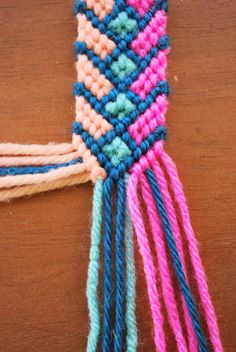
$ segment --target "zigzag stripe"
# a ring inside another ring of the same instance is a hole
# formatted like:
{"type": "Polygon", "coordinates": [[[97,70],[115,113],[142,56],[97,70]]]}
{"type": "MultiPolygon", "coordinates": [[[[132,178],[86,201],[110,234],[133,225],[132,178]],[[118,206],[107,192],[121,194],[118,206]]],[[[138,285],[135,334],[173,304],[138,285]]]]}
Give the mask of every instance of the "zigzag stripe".
{"type": "MultiPolygon", "coordinates": [[[[132,152],[131,156],[119,164],[115,170],[112,164],[108,157],[102,153],[102,149],[106,144],[107,142],[111,143],[117,135],[114,135],[112,140],[107,138],[107,137],[103,139],[103,143],[98,143],[87,131],[83,130],[82,125],[78,122],[74,122],[73,127],[73,132],[75,136],[77,135],[81,137],[86,146],[97,158],[100,164],[106,171],[109,174],[116,180],[120,177],[122,177],[128,168],[128,169],[132,166],[134,162],[138,161],[142,155],[146,153],[158,140],[165,140],[166,136],[166,131],[165,127],[159,127],[152,133],[150,133],[138,146],[128,133],[122,134],[121,138],[129,147],[132,152]]],[[[112,134],[112,131],[108,132],[112,134]]]]}
{"type": "Polygon", "coordinates": [[[90,103],[92,107],[97,113],[102,115],[106,120],[114,126],[118,124],[122,124],[126,127],[133,123],[140,114],[144,113],[146,109],[150,107],[155,100],[157,96],[162,94],[169,95],[169,87],[167,81],[160,81],[156,87],[146,97],[145,101],[141,101],[140,98],[130,91],[128,92],[127,96],[131,98],[135,103],[137,105],[137,109],[130,114],[126,116],[121,120],[116,119],[109,113],[105,110],[105,106],[109,100],[109,97],[114,101],[117,96],[119,92],[115,88],[110,92],[110,96],[106,96],[101,100],[99,101],[90,91],[85,88],[84,84],[79,82],[75,83],[74,88],[74,96],[82,96],[90,103]]]}
{"type": "Polygon", "coordinates": [[[153,57],[157,55],[160,50],[164,50],[169,47],[169,43],[168,36],[164,35],[164,36],[160,38],[157,47],[152,48],[148,55],[142,60],[134,54],[132,50],[128,50],[126,53],[127,57],[129,58],[137,64],[137,69],[129,75],[123,80],[121,80],[115,76],[110,68],[110,63],[112,60],[112,56],[108,55],[106,56],[105,60],[101,60],[93,51],[88,49],[85,43],[77,42],[75,44],[75,51],[77,55],[82,54],[86,54],[96,67],[99,69],[100,73],[104,74],[109,81],[121,92],[127,91],[127,88],[136,80],[137,80],[141,73],[147,68],[151,61],[153,57]]]}
{"type": "Polygon", "coordinates": [[[91,23],[93,27],[98,29],[102,34],[106,34],[108,38],[115,42],[117,45],[122,39],[129,45],[138,35],[149,23],[152,19],[155,13],[159,10],[165,10],[164,1],[161,1],[161,5],[159,2],[155,2],[151,9],[145,15],[143,18],[130,7],[125,4],[122,8],[120,7],[117,13],[113,10],[113,16],[107,16],[103,22],[96,16],[92,10],[88,9],[85,3],[80,1],[75,8],[75,14],[81,13],[84,14],[91,23]],[[123,38],[118,34],[113,32],[109,28],[109,24],[121,11],[126,13],[128,16],[132,17],[136,20],[138,28],[128,34],[123,38]]]}
{"type": "Polygon", "coordinates": [[[135,11],[134,7],[130,6],[129,5],[126,1],[127,0],[116,0],[115,5],[112,12],[104,18],[104,22],[107,24],[111,22],[112,20],[116,18],[121,11],[126,11],[127,15],[131,18],[135,19],[138,23],[139,22],[147,16],[150,20],[152,16],[153,16],[156,11],[156,10],[160,10],[162,9],[166,11],[168,10],[167,0],[155,0],[155,3],[150,8],[148,12],[142,16],[139,12],[135,11]]]}
{"type": "MultiPolygon", "coordinates": [[[[105,59],[106,60],[101,60],[100,57],[95,54],[93,50],[89,50],[84,42],[76,42],[75,45],[75,51],[76,55],[85,54],[87,55],[89,59],[93,62],[94,66],[95,66],[99,69],[100,73],[104,74],[109,81],[115,86],[124,86],[124,81],[116,77],[110,68],[110,63],[107,62],[113,60],[111,55],[107,55],[105,59]]],[[[126,53],[127,57],[131,59],[133,58],[133,60],[137,65],[141,63],[141,59],[132,52],[134,51],[128,50],[126,53]]],[[[124,88],[122,88],[126,90],[127,84],[126,84],[124,88]]]]}

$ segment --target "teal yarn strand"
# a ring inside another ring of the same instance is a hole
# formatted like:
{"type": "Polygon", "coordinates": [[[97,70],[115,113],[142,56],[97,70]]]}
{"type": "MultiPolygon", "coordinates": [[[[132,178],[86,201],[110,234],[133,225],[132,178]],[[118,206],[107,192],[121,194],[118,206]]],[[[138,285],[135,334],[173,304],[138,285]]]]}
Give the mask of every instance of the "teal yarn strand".
{"type": "MultiPolygon", "coordinates": [[[[126,340],[126,352],[136,352],[138,344],[138,338],[136,318],[135,310],[136,306],[136,282],[135,265],[134,252],[133,233],[133,229],[130,216],[127,202],[126,201],[125,218],[125,248],[126,270],[126,313],[125,317],[127,333],[126,340]]],[[[125,177],[125,185],[127,191],[128,182],[129,178],[127,174],[125,177]]]]}
{"type": "Polygon", "coordinates": [[[90,322],[90,331],[88,336],[87,347],[86,352],[96,352],[97,348],[100,331],[100,319],[99,306],[97,292],[99,277],[99,266],[100,248],[101,236],[102,214],[103,192],[103,180],[98,180],[95,185],[94,189],[93,202],[92,220],[91,239],[91,244],[89,257],[90,261],[89,260],[88,275],[86,293],[87,297],[89,314],[90,322]]]}

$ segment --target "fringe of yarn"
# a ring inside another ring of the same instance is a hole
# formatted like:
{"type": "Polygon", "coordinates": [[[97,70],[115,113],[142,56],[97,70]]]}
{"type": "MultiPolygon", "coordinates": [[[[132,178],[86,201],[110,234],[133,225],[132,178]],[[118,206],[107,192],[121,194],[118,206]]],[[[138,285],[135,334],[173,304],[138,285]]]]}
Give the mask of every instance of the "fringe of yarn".
{"type": "Polygon", "coordinates": [[[223,351],[216,317],[210,296],[194,233],[191,225],[188,211],[181,183],[180,183],[175,165],[168,155],[159,148],[155,150],[150,150],[146,156],[133,166],[128,186],[128,201],[132,222],[136,232],[139,249],[143,261],[148,293],[154,328],[154,340],[157,352],[164,352],[167,348],[163,324],[164,320],[160,297],[161,293],[163,297],[169,323],[175,337],[178,351],[198,351],[205,352],[210,350],[217,351],[223,351]],[[208,328],[208,332],[211,343],[210,347],[201,326],[200,318],[195,300],[191,292],[187,275],[183,246],[183,233],[187,240],[188,248],[198,287],[205,320],[208,328]],[[140,195],[146,205],[157,257],[158,266],[157,270],[160,276],[162,292],[158,291],[156,280],[156,269],[153,261],[153,257],[144,222],[139,199],[140,195]],[[179,293],[181,297],[185,324],[188,334],[184,336],[179,310],[176,301],[171,272],[173,271],[179,284],[179,293]],[[181,226],[184,230],[182,234],[179,228],[174,202],[176,203],[179,209],[181,226]],[[168,255],[171,259],[171,267],[168,262],[168,255]]]}
{"type": "Polygon", "coordinates": [[[91,179],[91,165],[82,161],[82,154],[73,145],[68,143],[41,145],[24,145],[7,143],[5,144],[0,144],[0,201],[8,201],[12,199],[44,192],[78,184],[84,183],[91,179]]]}
{"type": "MultiPolygon", "coordinates": [[[[126,313],[125,317],[126,325],[126,352],[135,352],[137,348],[138,344],[138,336],[136,318],[135,312],[136,304],[136,286],[135,265],[134,252],[133,233],[133,229],[128,206],[126,198],[125,217],[125,249],[126,271],[126,313]]],[[[128,174],[125,177],[126,194],[129,180],[128,174]]]]}
{"type": "Polygon", "coordinates": [[[135,311],[136,290],[135,283],[135,270],[132,226],[127,205],[127,194],[128,174],[124,178],[120,179],[115,183],[110,177],[104,181],[98,180],[95,185],[93,200],[93,207],[91,237],[90,258],[87,283],[87,296],[90,321],[90,331],[88,337],[87,348],[87,352],[97,351],[100,337],[103,351],[109,351],[123,352],[125,342],[127,352],[136,352],[138,343],[137,330],[135,311]],[[103,236],[104,267],[103,278],[103,287],[104,285],[102,311],[99,302],[98,295],[101,242],[103,236]],[[112,205],[112,196],[115,186],[117,186],[117,204],[116,217],[113,216],[112,205]],[[103,221],[104,232],[102,237],[101,225],[103,221]],[[115,228],[113,232],[113,217],[115,221],[115,228]],[[115,250],[115,257],[113,257],[113,246],[115,250]],[[113,287],[113,276],[115,276],[115,282],[113,287]],[[113,233],[115,237],[113,242],[113,233]]]}
{"type": "Polygon", "coordinates": [[[88,272],[87,287],[86,291],[87,297],[89,314],[90,322],[90,331],[88,337],[87,348],[86,352],[95,352],[97,349],[98,342],[100,331],[100,316],[98,299],[98,295],[99,269],[100,265],[99,261],[100,255],[101,230],[102,222],[102,215],[103,193],[103,180],[98,180],[94,187],[92,219],[91,240],[90,252],[89,256],[90,260],[88,268],[88,272]]]}
{"type": "Polygon", "coordinates": [[[176,202],[180,211],[181,221],[187,241],[191,261],[194,271],[195,277],[198,287],[199,293],[207,324],[210,338],[214,352],[215,351],[223,352],[223,348],[221,340],[215,312],[210,296],[205,273],[201,260],[197,243],[195,235],[192,227],[188,209],[186,199],[183,191],[183,187],[178,176],[177,168],[172,160],[167,153],[163,152],[161,159],[167,173],[174,196],[176,202]]]}
{"type": "Polygon", "coordinates": [[[0,202],[4,202],[23,197],[30,196],[54,190],[56,190],[68,187],[74,186],[88,182],[90,179],[90,174],[88,173],[80,173],[82,174],[75,175],[49,182],[44,182],[39,184],[27,185],[19,187],[13,187],[9,189],[0,190],[0,202]]]}

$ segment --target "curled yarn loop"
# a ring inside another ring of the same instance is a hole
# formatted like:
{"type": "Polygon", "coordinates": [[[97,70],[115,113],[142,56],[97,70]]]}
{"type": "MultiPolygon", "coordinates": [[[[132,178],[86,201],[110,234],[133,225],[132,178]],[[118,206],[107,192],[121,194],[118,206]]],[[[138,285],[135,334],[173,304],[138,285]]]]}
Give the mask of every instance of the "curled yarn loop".
{"type": "Polygon", "coordinates": [[[39,145],[0,144],[0,200],[2,201],[90,181],[94,183],[91,242],[86,290],[90,327],[87,343],[87,352],[94,352],[101,348],[102,352],[136,352],[138,347],[138,328],[136,320],[136,274],[134,237],[142,260],[153,327],[154,344],[157,352],[169,351],[166,335],[165,318],[174,337],[176,349],[181,352],[223,352],[215,313],[211,300],[206,280],[181,183],[174,163],[164,151],[164,144],[166,137],[165,115],[167,111],[169,88],[166,78],[167,56],[169,52],[169,39],[166,33],[167,21],[167,0],[75,0],[75,11],[78,27],[78,34],[75,45],[77,79],[73,90],[75,97],[75,118],[71,143],[39,145]],[[184,241],[189,255],[202,308],[200,315],[197,302],[191,290],[190,280],[185,258],[184,241]],[[103,277],[103,295],[99,295],[101,276],[103,277]],[[203,319],[208,331],[202,328],[203,319]],[[174,289],[175,279],[178,284],[174,289]]]}

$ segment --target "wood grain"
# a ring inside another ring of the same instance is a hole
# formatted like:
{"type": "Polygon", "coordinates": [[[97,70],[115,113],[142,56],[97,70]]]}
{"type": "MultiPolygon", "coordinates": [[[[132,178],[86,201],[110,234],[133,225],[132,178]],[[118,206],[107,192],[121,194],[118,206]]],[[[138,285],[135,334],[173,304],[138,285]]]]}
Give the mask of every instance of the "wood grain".
{"type": "MultiPolygon", "coordinates": [[[[168,118],[169,135],[167,149],[178,165],[188,200],[193,223],[199,243],[202,257],[209,281],[210,290],[219,320],[225,351],[232,352],[236,351],[235,270],[236,265],[235,238],[236,220],[235,216],[236,146],[236,79],[236,39],[235,32],[236,2],[228,0],[173,0],[170,5],[169,20],[169,33],[172,39],[172,49],[169,59],[168,75],[172,88],[168,118]]],[[[1,234],[0,241],[0,352],[72,352],[85,350],[88,323],[85,292],[85,287],[88,257],[92,186],[84,185],[76,188],[64,190],[0,205],[1,234]]],[[[75,77],[73,47],[76,31],[72,0],[0,0],[0,142],[39,143],[70,141],[71,124],[74,117],[74,102],[71,92],[75,77]]],[[[151,322],[140,259],[137,255],[138,271],[138,317],[140,332],[140,351],[154,351],[151,336],[151,322]]],[[[175,350],[172,343],[169,352],[175,350]]]]}

